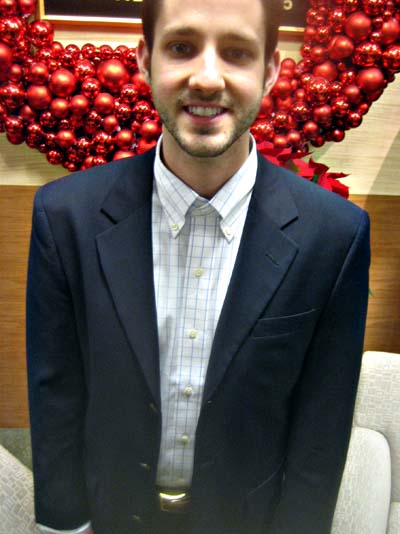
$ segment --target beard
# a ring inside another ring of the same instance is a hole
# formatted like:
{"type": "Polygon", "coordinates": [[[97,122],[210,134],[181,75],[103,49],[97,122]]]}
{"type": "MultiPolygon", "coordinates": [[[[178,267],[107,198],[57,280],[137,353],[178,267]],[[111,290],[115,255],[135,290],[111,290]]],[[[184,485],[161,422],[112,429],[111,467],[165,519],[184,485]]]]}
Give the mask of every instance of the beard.
{"type": "MultiPolygon", "coordinates": [[[[250,128],[257,116],[260,108],[262,96],[256,101],[252,107],[245,110],[236,117],[234,117],[231,125],[226,126],[221,130],[219,126],[209,125],[199,126],[194,129],[188,130],[186,126],[180,127],[177,120],[170,112],[168,107],[160,102],[154,94],[153,96],[155,106],[159,114],[165,129],[183,151],[191,157],[200,158],[212,158],[220,156],[233,146],[237,140],[243,136],[250,128]]],[[[182,105],[178,101],[178,108],[182,109],[182,105]]]]}

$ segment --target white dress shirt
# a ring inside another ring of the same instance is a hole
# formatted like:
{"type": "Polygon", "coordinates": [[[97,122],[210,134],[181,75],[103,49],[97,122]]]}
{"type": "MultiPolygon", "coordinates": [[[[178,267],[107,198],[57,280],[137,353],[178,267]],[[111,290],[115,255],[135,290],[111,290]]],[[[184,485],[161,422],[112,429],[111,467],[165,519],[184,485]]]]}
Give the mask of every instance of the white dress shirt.
{"type": "MultiPolygon", "coordinates": [[[[155,180],[152,201],[152,229],[154,276],[160,355],[162,426],[161,444],[157,473],[157,485],[165,487],[190,487],[193,469],[195,433],[199,415],[206,373],[214,335],[237,255],[257,170],[257,156],[255,140],[251,138],[252,145],[249,157],[231,179],[209,200],[201,197],[166,168],[161,157],[162,137],[158,142],[154,168],[155,180]]],[[[55,530],[39,525],[42,534],[87,534],[90,530],[90,522],[77,529],[65,531],[55,530]]]]}

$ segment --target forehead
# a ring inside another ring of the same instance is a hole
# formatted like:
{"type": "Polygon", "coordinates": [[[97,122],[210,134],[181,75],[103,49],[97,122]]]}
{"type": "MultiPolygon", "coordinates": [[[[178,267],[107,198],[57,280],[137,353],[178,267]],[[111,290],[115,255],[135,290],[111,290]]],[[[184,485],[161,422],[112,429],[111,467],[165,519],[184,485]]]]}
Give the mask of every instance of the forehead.
{"type": "Polygon", "coordinates": [[[265,42],[265,14],[261,0],[251,0],[251,8],[246,0],[162,0],[161,8],[156,20],[155,33],[156,38],[171,33],[201,33],[205,35],[221,35],[225,34],[243,36],[257,40],[262,44],[265,42]]]}

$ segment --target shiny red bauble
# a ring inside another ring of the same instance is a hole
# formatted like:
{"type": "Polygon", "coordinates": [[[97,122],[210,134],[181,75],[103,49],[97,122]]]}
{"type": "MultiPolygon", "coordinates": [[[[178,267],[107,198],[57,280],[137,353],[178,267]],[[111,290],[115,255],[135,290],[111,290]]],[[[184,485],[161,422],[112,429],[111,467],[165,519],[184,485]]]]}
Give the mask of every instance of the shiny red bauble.
{"type": "Polygon", "coordinates": [[[54,30],[52,25],[49,21],[45,20],[37,20],[28,25],[28,38],[31,43],[38,48],[50,45],[53,40],[54,34],[54,30]]]}
{"type": "Polygon", "coordinates": [[[383,66],[391,71],[396,72],[400,71],[400,44],[391,45],[391,46],[383,52],[382,56],[382,60],[383,66]]]}

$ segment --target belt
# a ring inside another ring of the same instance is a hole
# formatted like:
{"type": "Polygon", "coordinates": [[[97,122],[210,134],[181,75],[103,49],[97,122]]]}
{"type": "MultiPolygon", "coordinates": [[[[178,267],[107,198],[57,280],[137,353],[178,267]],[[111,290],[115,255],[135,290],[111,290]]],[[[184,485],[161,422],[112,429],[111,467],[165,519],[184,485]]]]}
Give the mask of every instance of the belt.
{"type": "Polygon", "coordinates": [[[188,489],[169,488],[157,488],[157,492],[159,500],[160,510],[164,512],[175,514],[187,514],[189,511],[191,500],[190,494],[188,489]]]}

